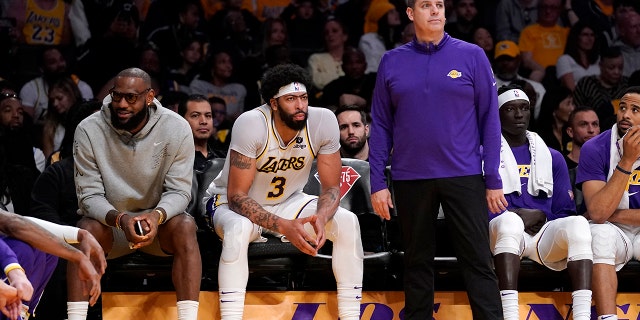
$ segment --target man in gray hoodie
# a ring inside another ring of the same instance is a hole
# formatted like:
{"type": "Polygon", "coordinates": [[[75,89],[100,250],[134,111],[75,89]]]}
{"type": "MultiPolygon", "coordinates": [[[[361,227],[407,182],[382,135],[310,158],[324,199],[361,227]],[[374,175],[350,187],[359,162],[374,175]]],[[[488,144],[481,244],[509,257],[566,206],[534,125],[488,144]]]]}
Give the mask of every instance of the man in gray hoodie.
{"type": "MultiPolygon", "coordinates": [[[[201,260],[196,235],[195,220],[184,212],[189,202],[195,150],[190,126],[184,118],[165,108],[155,99],[149,74],[140,69],[132,68],[121,71],[116,77],[109,95],[104,99],[102,109],[81,122],[76,129],[74,145],[75,163],[75,181],[80,211],[83,217],[77,225],[91,232],[103,247],[108,260],[139,250],[150,254],[162,256],[173,255],[173,283],[176,289],[178,320],[197,319],[201,274],[201,260]]],[[[69,276],[68,320],[86,319],[88,297],[83,293],[81,281],[69,276]]],[[[73,274],[74,265],[70,265],[69,274],[73,274]]]]}

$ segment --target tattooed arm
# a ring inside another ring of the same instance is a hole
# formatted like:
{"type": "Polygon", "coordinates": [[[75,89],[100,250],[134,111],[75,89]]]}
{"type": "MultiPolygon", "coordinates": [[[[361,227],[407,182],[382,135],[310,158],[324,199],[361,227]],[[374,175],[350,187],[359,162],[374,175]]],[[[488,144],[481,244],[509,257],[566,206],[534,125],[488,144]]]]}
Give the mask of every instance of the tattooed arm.
{"type": "Polygon", "coordinates": [[[319,154],[317,158],[317,168],[322,190],[318,200],[317,209],[316,213],[318,217],[316,221],[313,225],[317,236],[316,240],[318,244],[318,249],[324,244],[325,240],[324,228],[327,222],[333,217],[337,210],[340,202],[340,187],[339,187],[341,171],[341,157],[338,150],[334,153],[330,154],[319,154]]]}
{"type": "Polygon", "coordinates": [[[308,254],[313,255],[317,254],[317,249],[313,247],[319,245],[312,236],[305,231],[303,225],[308,222],[315,223],[316,216],[298,219],[290,220],[282,218],[265,210],[258,202],[247,195],[253,182],[256,172],[256,159],[248,157],[230,148],[230,163],[227,190],[227,196],[229,204],[229,208],[235,212],[247,218],[254,223],[268,229],[285,235],[288,240],[301,251],[308,254]]]}

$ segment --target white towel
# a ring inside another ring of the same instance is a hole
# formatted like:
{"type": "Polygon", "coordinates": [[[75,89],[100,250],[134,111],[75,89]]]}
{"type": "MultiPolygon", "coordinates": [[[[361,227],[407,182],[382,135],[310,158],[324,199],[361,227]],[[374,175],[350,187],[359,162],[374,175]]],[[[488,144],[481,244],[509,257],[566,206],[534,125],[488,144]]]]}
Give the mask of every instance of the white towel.
{"type": "MultiPolygon", "coordinates": [[[[611,177],[615,169],[619,162],[623,153],[623,143],[624,135],[622,138],[618,138],[619,136],[618,131],[617,124],[614,124],[611,130],[610,140],[611,144],[610,149],[610,156],[609,171],[607,177],[607,182],[611,177]]],[[[628,184],[617,208],[620,209],[629,209],[629,201],[628,184]]],[[[634,162],[631,171],[640,166],[640,158],[634,162]]]]}
{"type": "MultiPolygon", "coordinates": [[[[542,139],[535,132],[527,131],[526,135],[529,142],[529,150],[531,154],[531,168],[528,181],[527,189],[528,193],[534,196],[538,196],[540,191],[546,192],[547,197],[552,197],[553,193],[553,181],[552,160],[550,151],[542,139]],[[545,164],[537,167],[537,163],[545,164]]],[[[520,196],[521,192],[520,173],[519,175],[518,165],[509,145],[504,137],[501,137],[501,149],[500,156],[501,164],[499,170],[503,185],[503,190],[504,194],[509,194],[517,191],[520,196]]]]}

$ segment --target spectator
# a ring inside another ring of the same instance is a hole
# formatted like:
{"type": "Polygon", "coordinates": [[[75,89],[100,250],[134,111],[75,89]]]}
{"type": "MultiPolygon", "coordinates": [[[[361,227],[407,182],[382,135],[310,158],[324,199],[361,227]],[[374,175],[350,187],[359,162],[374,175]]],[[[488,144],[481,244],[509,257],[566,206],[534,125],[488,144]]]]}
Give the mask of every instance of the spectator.
{"type": "Polygon", "coordinates": [[[29,0],[27,1],[12,1],[7,9],[7,16],[16,19],[17,24],[16,29],[19,33],[19,41],[24,44],[31,45],[63,45],[67,46],[75,43],[77,47],[82,46],[91,36],[88,28],[88,24],[82,0],[71,0],[67,1],[59,0],[29,0]]]}
{"type": "Polygon", "coordinates": [[[623,75],[623,71],[624,61],[619,47],[610,47],[601,53],[599,62],[600,74],[591,76],[583,77],[577,84],[574,93],[575,104],[582,106],[589,106],[595,110],[600,120],[601,128],[605,129],[610,128],[615,121],[615,111],[617,107],[618,100],[627,86],[628,78],[623,75]]]}
{"type": "Polygon", "coordinates": [[[467,42],[472,42],[473,38],[473,32],[477,27],[478,23],[477,18],[478,12],[476,5],[475,0],[454,0],[453,4],[456,18],[455,21],[448,22],[445,26],[445,31],[451,36],[467,42]]]}
{"type": "Polygon", "coordinates": [[[369,126],[367,122],[367,116],[360,106],[353,105],[342,105],[335,112],[340,132],[340,153],[342,158],[353,158],[368,161],[369,153],[368,139],[369,133],[369,126]]]}
{"type": "Polygon", "coordinates": [[[571,113],[566,127],[566,131],[571,140],[571,151],[565,155],[565,161],[569,170],[569,174],[573,191],[574,199],[578,212],[582,212],[583,197],[582,190],[576,186],[575,181],[577,168],[581,150],[584,143],[600,134],[600,129],[599,120],[594,110],[589,107],[576,107],[571,113]]]}
{"type": "Polygon", "coordinates": [[[495,53],[494,68],[496,85],[499,88],[505,85],[509,85],[513,81],[519,79],[523,79],[532,85],[536,93],[534,108],[533,112],[534,118],[537,120],[539,116],[541,108],[541,103],[546,92],[544,86],[540,83],[523,77],[518,74],[521,63],[521,54],[517,44],[511,41],[501,41],[496,44],[495,49],[495,53]]]}
{"type": "MultiPolygon", "coordinates": [[[[607,31],[611,30],[614,26],[613,19],[614,8],[613,7],[614,2],[622,2],[627,0],[620,1],[608,0],[588,0],[586,1],[574,0],[569,2],[573,3],[572,9],[583,24],[588,25],[594,30],[607,31]]],[[[596,37],[601,37],[599,33],[596,37]]],[[[599,50],[598,46],[595,50],[599,50]]]]}
{"type": "Polygon", "coordinates": [[[207,190],[206,207],[211,228],[223,239],[218,275],[221,319],[227,320],[242,318],[248,273],[247,254],[249,243],[260,238],[262,230],[282,235],[303,253],[315,256],[328,238],[333,243],[332,262],[336,281],[339,318],[345,320],[360,320],[360,306],[362,291],[363,252],[358,220],[352,212],[339,207],[339,174],[341,166],[339,148],[338,126],[334,115],[327,109],[308,107],[308,95],[306,88],[311,85],[309,76],[303,68],[291,64],[277,66],[267,72],[263,78],[262,95],[267,103],[243,114],[236,121],[229,154],[223,169],[207,190]],[[322,186],[322,191],[318,198],[301,192],[308,179],[314,157],[309,152],[311,147],[316,150],[319,180],[322,186]],[[278,164],[281,160],[290,164],[280,169],[278,164]]]}
{"type": "Polygon", "coordinates": [[[23,166],[30,169],[35,176],[44,170],[46,163],[46,159],[42,150],[34,146],[34,140],[32,134],[32,127],[31,118],[24,111],[21,101],[15,92],[8,87],[0,88],[0,143],[8,153],[9,163],[23,166]]]}
{"type": "MultiPolygon", "coordinates": [[[[128,67],[137,65],[138,39],[138,32],[140,24],[140,19],[138,8],[130,3],[121,1],[107,10],[105,10],[103,14],[109,17],[108,27],[104,34],[95,34],[87,44],[87,50],[78,60],[75,69],[79,76],[88,83],[94,92],[98,93],[102,87],[107,85],[117,72],[116,70],[121,70],[128,67]]],[[[100,95],[96,95],[97,98],[101,99],[100,95]]]]}
{"type": "MultiPolygon", "coordinates": [[[[192,217],[184,213],[190,198],[194,153],[193,139],[188,123],[180,116],[162,107],[154,97],[150,76],[139,68],[122,70],[116,78],[110,95],[104,99],[101,111],[83,120],[76,129],[74,145],[75,181],[80,210],[83,216],[78,225],[94,234],[110,259],[129,254],[137,250],[160,256],[173,255],[173,283],[176,288],[178,320],[197,319],[201,271],[200,253],[196,237],[196,225],[192,217]],[[134,224],[141,223],[141,232],[136,234],[134,224]],[[135,150],[149,150],[143,157],[135,150]]],[[[83,293],[82,284],[76,279],[69,279],[68,320],[86,319],[88,307],[87,298],[83,293]]],[[[73,274],[76,268],[69,264],[69,273],[73,274]]]]}
{"type": "Polygon", "coordinates": [[[340,3],[336,9],[335,14],[336,19],[339,20],[348,39],[348,43],[346,45],[357,47],[364,30],[363,27],[365,23],[365,17],[370,5],[374,1],[370,0],[351,0],[343,3],[340,3]]]}
{"type": "Polygon", "coordinates": [[[499,41],[509,40],[517,43],[520,37],[521,31],[527,26],[536,22],[538,14],[537,0],[502,0],[498,2],[496,9],[496,40],[499,41]]]}
{"type": "Polygon", "coordinates": [[[200,2],[196,0],[188,0],[186,1],[180,1],[176,11],[172,14],[177,15],[172,22],[164,26],[158,28],[151,32],[146,39],[146,42],[153,44],[158,50],[162,64],[171,68],[177,68],[183,66],[183,60],[180,55],[183,51],[183,44],[198,38],[201,42],[205,42],[205,35],[196,29],[199,27],[201,13],[200,2]]]}
{"type": "Polygon", "coordinates": [[[368,112],[370,108],[371,99],[375,85],[376,77],[376,73],[365,74],[367,64],[364,54],[359,50],[353,47],[345,48],[342,67],[345,75],[340,77],[326,85],[323,91],[321,98],[322,103],[327,107],[334,108],[337,106],[354,104],[368,112]]]}
{"type": "Polygon", "coordinates": [[[365,55],[367,62],[367,68],[365,73],[376,73],[382,56],[386,51],[393,48],[399,35],[398,27],[400,26],[401,22],[399,14],[394,5],[387,0],[374,0],[369,9],[365,18],[364,33],[360,39],[358,47],[365,55]]]}
{"type": "Polygon", "coordinates": [[[319,91],[323,90],[325,85],[345,74],[341,67],[342,59],[348,38],[348,36],[342,24],[338,20],[332,19],[328,19],[324,25],[324,34],[325,52],[315,53],[310,56],[307,63],[307,67],[312,79],[314,88],[319,91]]]}
{"type": "Polygon", "coordinates": [[[180,58],[181,62],[178,67],[170,69],[167,76],[167,80],[170,85],[169,91],[180,91],[188,94],[190,92],[189,85],[195,78],[201,69],[203,60],[205,43],[198,39],[191,39],[182,42],[182,48],[180,54],[180,58]]]}
{"type": "Polygon", "coordinates": [[[640,186],[636,183],[630,183],[630,176],[638,174],[640,147],[638,140],[640,132],[638,107],[640,103],[640,87],[631,87],[624,91],[616,118],[617,122],[613,127],[585,143],[581,151],[579,165],[577,171],[576,184],[581,187],[583,192],[587,218],[591,220],[592,248],[594,257],[593,274],[593,289],[596,313],[599,319],[617,319],[616,295],[618,286],[617,272],[631,259],[638,259],[638,221],[637,211],[640,186]]]}
{"type": "Polygon", "coordinates": [[[288,32],[287,25],[283,19],[279,18],[269,18],[271,19],[266,19],[262,25],[263,34],[262,39],[262,44],[261,49],[265,50],[267,48],[274,45],[289,45],[288,32]]]}
{"type": "Polygon", "coordinates": [[[535,126],[535,131],[542,139],[548,147],[556,150],[564,154],[569,153],[570,138],[567,134],[566,127],[570,113],[574,110],[576,105],[572,94],[566,87],[557,87],[547,91],[541,105],[540,116],[535,126]]]}
{"type": "Polygon", "coordinates": [[[77,107],[83,100],[78,88],[71,78],[61,78],[52,84],[49,93],[49,106],[44,125],[42,139],[43,152],[46,158],[49,158],[53,152],[59,150],[63,139],[68,122],[67,116],[70,110],[77,107]]]}
{"type": "Polygon", "coordinates": [[[222,151],[226,155],[230,143],[233,123],[230,119],[227,118],[226,103],[223,99],[214,96],[208,99],[211,105],[213,114],[213,124],[215,128],[216,134],[211,136],[209,143],[216,149],[222,151]]]}
{"type": "Polygon", "coordinates": [[[498,95],[502,133],[502,147],[500,155],[501,166],[499,171],[508,205],[506,210],[498,214],[490,213],[489,217],[490,221],[491,246],[494,256],[496,274],[498,276],[504,320],[519,320],[518,285],[518,276],[521,258],[527,257],[552,270],[557,271],[567,269],[572,283],[572,311],[574,320],[591,320],[591,275],[593,260],[588,222],[584,217],[576,214],[569,175],[562,154],[546,145],[536,133],[526,130],[530,118],[529,103],[527,95],[515,86],[499,88],[498,95]]]}
{"type": "Polygon", "coordinates": [[[494,61],[495,51],[494,40],[492,35],[490,31],[485,27],[479,26],[474,29],[471,33],[472,37],[470,42],[475,44],[482,48],[491,64],[493,65],[494,61]]]}
{"type": "Polygon", "coordinates": [[[573,91],[578,81],[586,76],[599,75],[600,71],[598,65],[600,43],[599,45],[599,32],[584,22],[580,21],[570,28],[570,30],[565,48],[564,54],[558,58],[556,65],[556,75],[560,81],[561,85],[573,91]]]}
{"type": "Polygon", "coordinates": [[[538,7],[538,15],[536,23],[526,27],[522,30],[518,42],[522,57],[523,66],[532,72],[527,78],[539,82],[541,82],[545,76],[547,67],[554,67],[559,57],[563,54],[569,31],[569,28],[563,27],[558,24],[558,20],[562,11],[561,0],[540,0],[538,7]]]}
{"type": "Polygon", "coordinates": [[[186,119],[190,126],[193,135],[195,150],[194,170],[201,172],[207,171],[208,161],[214,158],[219,158],[227,156],[217,150],[212,149],[208,142],[210,138],[216,134],[216,129],[214,125],[214,121],[213,110],[211,105],[205,96],[199,95],[191,95],[179,105],[178,113],[186,119]]]}
{"type": "Polygon", "coordinates": [[[245,99],[247,95],[247,91],[244,85],[234,82],[232,78],[235,64],[229,51],[222,50],[213,53],[202,73],[190,83],[190,89],[192,94],[200,94],[208,97],[215,96],[224,99],[226,103],[229,117],[233,119],[237,118],[245,109],[245,99]]]}
{"type": "Polygon", "coordinates": [[[623,75],[628,77],[635,71],[640,69],[640,12],[633,11],[629,11],[626,15],[622,16],[620,20],[617,21],[619,36],[619,40],[612,45],[620,47],[624,61],[623,75]]]}
{"type": "Polygon", "coordinates": [[[640,5],[637,1],[633,0],[617,0],[619,1],[614,1],[613,5],[612,20],[611,25],[607,28],[603,29],[603,35],[606,40],[603,44],[603,48],[605,47],[612,46],[615,42],[620,40],[619,35],[620,22],[625,20],[627,15],[632,12],[640,13],[640,5]]]}
{"type": "Polygon", "coordinates": [[[306,51],[306,55],[295,58],[301,61],[305,61],[311,53],[318,52],[322,50],[323,43],[322,38],[324,17],[319,10],[318,5],[318,1],[314,0],[295,0],[290,3],[281,14],[281,17],[287,26],[288,37],[291,47],[294,51],[302,53],[306,51]]]}
{"type": "Polygon", "coordinates": [[[40,77],[35,78],[26,83],[20,90],[20,95],[25,111],[33,118],[35,123],[43,126],[48,108],[49,98],[49,87],[61,77],[67,77],[71,76],[80,91],[83,99],[88,100],[93,98],[93,92],[91,88],[88,84],[77,77],[69,73],[66,59],[58,47],[44,47],[41,52],[39,62],[42,73],[40,77]]]}
{"type": "Polygon", "coordinates": [[[488,220],[478,212],[487,210],[487,203],[492,212],[503,211],[506,204],[498,174],[500,145],[500,132],[495,81],[488,61],[483,50],[476,46],[451,37],[444,32],[445,14],[441,1],[410,1],[406,13],[415,25],[416,37],[411,43],[389,51],[383,56],[379,68],[373,97],[369,160],[371,171],[371,200],[374,211],[384,219],[390,219],[390,208],[395,206],[402,232],[404,248],[404,263],[405,319],[431,319],[433,315],[435,232],[438,207],[441,203],[452,231],[459,265],[465,277],[465,283],[474,319],[502,319],[502,312],[496,278],[491,266],[491,255],[489,244],[488,220]],[[392,149],[391,170],[392,181],[387,181],[385,171],[392,149]],[[393,203],[388,183],[393,186],[395,199],[393,203]],[[406,139],[406,137],[425,137],[429,139],[406,139]],[[447,107],[442,109],[442,102],[447,100],[447,107]],[[463,185],[466,192],[458,192],[463,185]],[[478,152],[482,144],[483,153],[478,152]]]}

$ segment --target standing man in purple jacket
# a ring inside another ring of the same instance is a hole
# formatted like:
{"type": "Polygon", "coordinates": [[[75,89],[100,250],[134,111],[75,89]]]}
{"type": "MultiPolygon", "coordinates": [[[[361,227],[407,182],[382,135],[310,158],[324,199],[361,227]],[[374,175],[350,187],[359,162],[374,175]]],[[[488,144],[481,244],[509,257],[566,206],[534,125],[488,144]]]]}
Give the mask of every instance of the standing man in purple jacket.
{"type": "Polygon", "coordinates": [[[506,204],[498,171],[500,147],[500,125],[495,80],[488,60],[481,48],[453,38],[444,32],[445,16],[443,0],[409,0],[406,12],[415,25],[416,35],[413,41],[386,53],[380,63],[372,104],[372,118],[370,144],[370,154],[372,203],[375,211],[386,220],[390,218],[389,208],[393,206],[384,171],[392,149],[391,176],[405,251],[404,265],[405,319],[431,319],[433,312],[434,283],[435,223],[441,203],[451,231],[451,235],[465,281],[474,319],[503,319],[496,276],[492,269],[487,216],[485,209],[497,213],[505,210],[506,204]],[[485,171],[483,178],[482,164],[484,160],[485,171]]]}

